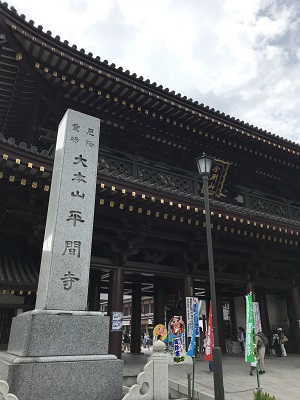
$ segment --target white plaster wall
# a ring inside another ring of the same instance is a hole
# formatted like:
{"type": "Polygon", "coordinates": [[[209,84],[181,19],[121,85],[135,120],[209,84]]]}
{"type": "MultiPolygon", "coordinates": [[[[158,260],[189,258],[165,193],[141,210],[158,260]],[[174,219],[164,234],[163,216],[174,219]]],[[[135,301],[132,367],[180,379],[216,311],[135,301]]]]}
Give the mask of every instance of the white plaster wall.
{"type": "MultiPolygon", "coordinates": [[[[270,325],[280,325],[287,324],[288,320],[284,321],[287,315],[287,306],[286,301],[283,297],[281,300],[278,296],[270,295],[266,295],[269,318],[270,325]]],[[[245,328],[245,300],[243,296],[235,297],[234,301],[235,303],[236,316],[237,328],[240,326],[245,328]]]]}
{"type": "Polygon", "coordinates": [[[287,306],[285,298],[281,299],[280,299],[276,296],[272,295],[268,295],[266,296],[267,300],[267,304],[268,308],[269,318],[270,325],[279,325],[288,323],[288,320],[284,321],[286,319],[287,315],[287,306]]]}

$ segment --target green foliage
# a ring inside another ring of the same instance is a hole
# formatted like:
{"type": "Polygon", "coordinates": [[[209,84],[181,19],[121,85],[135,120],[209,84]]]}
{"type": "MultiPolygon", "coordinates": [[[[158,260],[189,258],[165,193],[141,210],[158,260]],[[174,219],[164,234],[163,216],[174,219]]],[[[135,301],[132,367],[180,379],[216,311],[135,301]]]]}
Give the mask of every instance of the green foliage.
{"type": "Polygon", "coordinates": [[[255,392],[253,392],[253,400],[276,400],[276,398],[275,397],[270,395],[267,393],[263,393],[263,392],[259,390],[255,392]]]}
{"type": "Polygon", "coordinates": [[[179,363],[179,362],[183,362],[185,358],[183,357],[185,356],[179,356],[181,357],[175,356],[174,357],[174,362],[179,363]]]}

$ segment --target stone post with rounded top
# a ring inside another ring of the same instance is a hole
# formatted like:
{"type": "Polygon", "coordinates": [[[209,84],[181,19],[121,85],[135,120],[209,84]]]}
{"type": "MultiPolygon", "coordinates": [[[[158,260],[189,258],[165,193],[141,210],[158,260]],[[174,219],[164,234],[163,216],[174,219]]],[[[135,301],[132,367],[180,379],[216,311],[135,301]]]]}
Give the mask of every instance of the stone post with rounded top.
{"type": "Polygon", "coordinates": [[[166,400],[169,398],[168,379],[168,368],[167,355],[165,352],[166,347],[164,342],[157,340],[153,345],[153,353],[150,359],[144,368],[143,372],[140,373],[137,378],[137,384],[133,385],[128,392],[123,398],[123,400],[137,400],[141,399],[146,400],[166,400]]]}

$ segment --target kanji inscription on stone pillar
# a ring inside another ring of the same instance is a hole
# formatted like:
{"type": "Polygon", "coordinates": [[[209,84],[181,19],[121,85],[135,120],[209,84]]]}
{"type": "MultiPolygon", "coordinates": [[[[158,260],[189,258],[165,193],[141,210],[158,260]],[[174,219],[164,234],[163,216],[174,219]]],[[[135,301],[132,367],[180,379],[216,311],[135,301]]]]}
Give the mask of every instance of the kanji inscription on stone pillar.
{"type": "Polygon", "coordinates": [[[91,251],[96,187],[100,130],[100,120],[73,110],[68,109],[59,126],[52,179],[41,264],[36,305],[36,309],[55,310],[69,310],[78,311],[86,309],[88,289],[91,251]]]}

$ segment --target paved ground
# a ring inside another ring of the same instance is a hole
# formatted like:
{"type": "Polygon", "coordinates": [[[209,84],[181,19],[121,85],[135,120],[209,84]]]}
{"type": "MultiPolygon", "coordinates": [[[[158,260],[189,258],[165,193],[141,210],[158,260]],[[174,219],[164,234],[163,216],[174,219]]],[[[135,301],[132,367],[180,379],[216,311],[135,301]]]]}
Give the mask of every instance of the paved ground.
{"type": "MultiPolygon", "coordinates": [[[[276,400],[300,400],[300,355],[288,355],[288,357],[279,358],[273,355],[266,355],[265,362],[265,367],[266,373],[261,376],[261,387],[263,391],[275,396],[276,400]]],[[[241,354],[223,355],[222,357],[225,395],[225,400],[253,400],[253,392],[257,387],[257,383],[256,376],[250,376],[250,365],[245,362],[241,354]]],[[[203,361],[203,357],[196,359],[195,366],[195,391],[203,394],[198,399],[205,398],[204,393],[213,399],[213,374],[209,372],[207,362],[203,361]]],[[[146,349],[144,354],[134,356],[134,355],[123,353],[124,365],[124,375],[135,375],[139,373],[147,361],[149,353],[146,349]]],[[[192,364],[169,365],[169,380],[187,388],[187,373],[192,373],[192,364]]]]}

